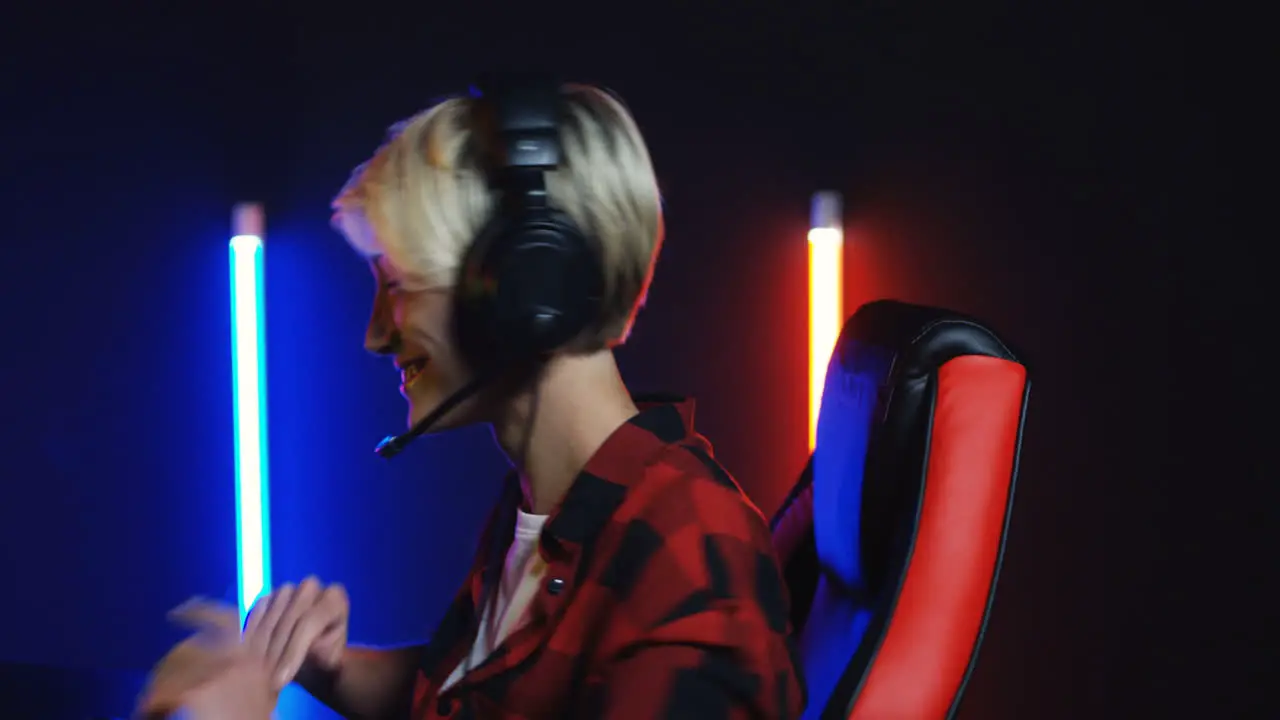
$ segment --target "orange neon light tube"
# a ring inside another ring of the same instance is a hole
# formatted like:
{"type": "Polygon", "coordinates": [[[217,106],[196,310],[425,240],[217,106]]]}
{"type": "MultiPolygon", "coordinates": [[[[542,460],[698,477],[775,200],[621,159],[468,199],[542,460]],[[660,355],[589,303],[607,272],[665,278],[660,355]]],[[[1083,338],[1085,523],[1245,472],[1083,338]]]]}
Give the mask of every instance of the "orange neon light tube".
{"type": "Polygon", "coordinates": [[[808,234],[809,312],[809,412],[808,446],[811,452],[816,444],[816,431],[827,367],[843,324],[843,235],[840,197],[837,193],[824,192],[814,195],[812,204],[811,227],[808,234]]]}

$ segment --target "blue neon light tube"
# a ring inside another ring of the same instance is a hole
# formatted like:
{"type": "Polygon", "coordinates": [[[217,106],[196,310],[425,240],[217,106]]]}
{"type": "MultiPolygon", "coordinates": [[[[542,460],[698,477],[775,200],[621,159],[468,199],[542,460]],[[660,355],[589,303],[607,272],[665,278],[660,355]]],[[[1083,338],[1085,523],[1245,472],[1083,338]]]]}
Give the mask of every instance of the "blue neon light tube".
{"type": "Polygon", "coordinates": [[[256,234],[244,234],[239,227],[230,242],[231,300],[235,438],[237,559],[238,601],[242,621],[260,594],[271,587],[269,516],[269,473],[267,433],[265,343],[263,300],[263,243],[260,229],[256,234]]]}

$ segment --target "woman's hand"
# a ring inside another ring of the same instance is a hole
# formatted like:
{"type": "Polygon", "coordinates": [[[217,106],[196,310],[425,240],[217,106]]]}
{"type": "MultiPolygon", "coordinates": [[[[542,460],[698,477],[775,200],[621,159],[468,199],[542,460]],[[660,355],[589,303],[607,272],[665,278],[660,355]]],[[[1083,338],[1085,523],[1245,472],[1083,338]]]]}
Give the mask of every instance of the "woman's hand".
{"type": "Polygon", "coordinates": [[[292,682],[304,669],[313,669],[323,672],[337,672],[347,647],[349,618],[349,601],[344,588],[338,584],[324,585],[314,577],[308,577],[296,586],[285,584],[259,600],[251,611],[244,632],[244,643],[273,671],[276,689],[280,689],[292,682]]]}
{"type": "Polygon", "coordinates": [[[268,667],[241,642],[238,613],[234,607],[203,601],[193,601],[173,611],[170,616],[175,621],[198,628],[196,634],[175,646],[155,667],[139,700],[137,715],[146,718],[166,718],[181,711],[182,717],[197,720],[269,720],[278,696],[268,667]]]}

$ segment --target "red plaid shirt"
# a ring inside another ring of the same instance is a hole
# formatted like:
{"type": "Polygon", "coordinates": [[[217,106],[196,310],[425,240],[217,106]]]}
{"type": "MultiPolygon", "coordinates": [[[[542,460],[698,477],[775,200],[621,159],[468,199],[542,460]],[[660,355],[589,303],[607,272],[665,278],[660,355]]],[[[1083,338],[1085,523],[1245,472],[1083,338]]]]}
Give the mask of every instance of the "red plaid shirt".
{"type": "Polygon", "coordinates": [[[426,648],[415,689],[412,718],[522,719],[565,718],[738,720],[799,718],[806,701],[789,635],[787,597],[765,520],[733,480],[713,459],[709,443],[692,429],[692,402],[650,406],[614,432],[588,463],[545,525],[538,550],[548,565],[545,586],[532,602],[527,623],[509,636],[490,657],[441,694],[438,689],[471,649],[475,627],[475,610],[482,592],[485,543],[475,569],[426,648]]]}

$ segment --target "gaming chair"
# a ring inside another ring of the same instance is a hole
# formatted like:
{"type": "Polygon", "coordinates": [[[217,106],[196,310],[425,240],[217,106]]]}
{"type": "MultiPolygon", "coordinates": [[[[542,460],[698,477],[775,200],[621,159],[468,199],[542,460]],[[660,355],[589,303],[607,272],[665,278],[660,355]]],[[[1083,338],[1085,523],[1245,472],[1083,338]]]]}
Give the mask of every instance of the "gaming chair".
{"type": "Polygon", "coordinates": [[[820,411],[815,453],[773,521],[774,539],[791,593],[792,618],[809,696],[807,718],[839,720],[946,720],[954,715],[977,654],[994,593],[1012,501],[1029,386],[1027,371],[1018,354],[978,321],[948,311],[883,300],[863,305],[844,326],[829,364],[820,411]]]}

